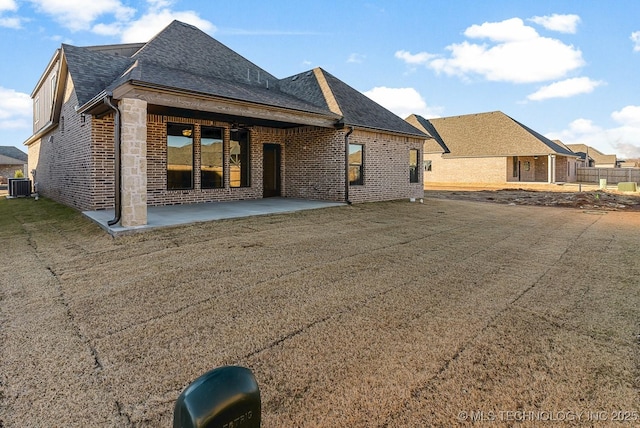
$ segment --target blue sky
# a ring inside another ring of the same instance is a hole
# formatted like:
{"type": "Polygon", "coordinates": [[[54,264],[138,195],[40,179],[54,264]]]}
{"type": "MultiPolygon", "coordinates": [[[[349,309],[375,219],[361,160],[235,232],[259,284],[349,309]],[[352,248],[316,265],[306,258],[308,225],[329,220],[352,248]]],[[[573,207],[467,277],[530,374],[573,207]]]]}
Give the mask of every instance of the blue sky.
{"type": "Polygon", "coordinates": [[[620,158],[640,157],[640,0],[593,1],[413,0],[242,1],[191,0],[0,0],[0,145],[14,145],[26,151],[22,143],[31,135],[31,92],[61,42],[79,46],[146,41],[174,19],[190,22],[280,79],[319,66],[375,100],[403,118],[414,112],[425,117],[443,117],[499,110],[548,137],[568,143],[584,143],[620,158]]]}

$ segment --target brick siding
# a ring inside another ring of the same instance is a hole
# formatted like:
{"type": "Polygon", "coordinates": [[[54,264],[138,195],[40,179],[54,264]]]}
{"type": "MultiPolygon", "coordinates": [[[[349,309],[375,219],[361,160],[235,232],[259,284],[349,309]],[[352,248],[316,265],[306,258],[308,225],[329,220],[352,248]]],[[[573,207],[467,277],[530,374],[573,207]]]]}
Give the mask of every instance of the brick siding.
{"type": "MultiPolygon", "coordinates": [[[[231,189],[227,175],[224,187],[219,189],[200,189],[200,138],[201,126],[216,126],[224,129],[224,155],[225,171],[229,171],[229,152],[230,124],[219,121],[147,114],[147,204],[151,206],[263,198],[263,171],[262,157],[264,144],[278,144],[281,148],[281,193],[283,197],[336,201],[344,201],[344,136],[347,131],[309,126],[290,129],[278,129],[255,126],[250,131],[250,187],[231,189]],[[167,149],[166,145],[167,123],[194,124],[194,188],[187,190],[167,190],[167,149]]],[[[61,126],[29,147],[29,157],[37,167],[41,194],[81,210],[97,210],[114,208],[114,116],[112,112],[102,117],[87,116],[86,123],[82,123],[79,115],[72,109],[77,103],[72,92],[63,106],[64,132],[61,126]]],[[[422,170],[419,183],[409,183],[409,149],[422,150],[423,140],[396,136],[388,134],[357,130],[350,135],[350,142],[364,145],[364,185],[350,187],[350,201],[359,202],[423,197],[422,170]]]]}
{"type": "MultiPolygon", "coordinates": [[[[73,87],[66,88],[65,101],[62,107],[59,125],[39,140],[29,146],[29,172],[36,168],[36,179],[40,193],[61,203],[83,210],[96,209],[92,192],[93,187],[92,172],[94,165],[91,154],[91,117],[87,117],[84,123],[74,109],[77,101],[73,87]]],[[[70,77],[66,82],[71,82],[70,77]]]]}

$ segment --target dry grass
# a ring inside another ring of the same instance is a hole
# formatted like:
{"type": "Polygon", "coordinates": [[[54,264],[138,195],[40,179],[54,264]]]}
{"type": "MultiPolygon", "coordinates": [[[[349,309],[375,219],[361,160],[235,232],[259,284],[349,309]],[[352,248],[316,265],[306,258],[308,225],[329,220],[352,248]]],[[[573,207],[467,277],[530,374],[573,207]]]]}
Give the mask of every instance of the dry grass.
{"type": "MultiPolygon", "coordinates": [[[[164,230],[113,239],[78,214],[45,200],[0,200],[0,244],[4,252],[0,273],[0,426],[170,426],[174,400],[189,382],[209,369],[228,363],[252,368],[262,391],[264,427],[303,426],[449,426],[465,423],[460,412],[477,412],[509,425],[509,412],[640,412],[640,214],[628,212],[588,213],[578,210],[482,204],[476,202],[426,199],[424,204],[401,202],[366,204],[283,215],[230,220],[164,230]]],[[[584,415],[572,424],[590,426],[595,422],[584,415]]],[[[528,421],[517,426],[540,426],[540,422],[528,421]]]]}

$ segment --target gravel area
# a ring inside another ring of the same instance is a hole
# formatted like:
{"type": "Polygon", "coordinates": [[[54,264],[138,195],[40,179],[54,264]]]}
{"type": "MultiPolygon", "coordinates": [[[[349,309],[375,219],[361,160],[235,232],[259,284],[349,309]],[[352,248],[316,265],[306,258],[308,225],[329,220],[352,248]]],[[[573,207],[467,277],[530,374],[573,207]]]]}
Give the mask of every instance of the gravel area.
{"type": "Polygon", "coordinates": [[[338,426],[358,427],[433,426],[469,426],[474,419],[493,425],[541,426],[540,418],[576,414],[568,425],[597,426],[593,413],[611,419],[618,410],[638,419],[614,425],[631,427],[640,423],[640,213],[632,210],[611,211],[511,205],[427,197],[423,203],[397,202],[355,205],[295,213],[220,221],[112,238],[79,214],[44,199],[0,200],[0,423],[0,427],[103,426],[126,427],[170,427],[174,402],[181,390],[199,375],[220,365],[239,364],[253,370],[262,393],[263,427],[338,426]]]}

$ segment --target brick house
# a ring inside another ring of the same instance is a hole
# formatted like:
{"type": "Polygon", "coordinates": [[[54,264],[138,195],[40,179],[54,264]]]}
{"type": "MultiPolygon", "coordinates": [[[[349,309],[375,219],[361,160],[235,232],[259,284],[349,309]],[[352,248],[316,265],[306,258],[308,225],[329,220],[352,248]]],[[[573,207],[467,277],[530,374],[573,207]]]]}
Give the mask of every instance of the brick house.
{"type": "Polygon", "coordinates": [[[514,182],[536,182],[551,183],[576,181],[579,156],[559,142],[555,142],[499,111],[433,119],[428,120],[418,115],[411,115],[405,120],[433,136],[434,140],[426,140],[424,147],[423,169],[425,184],[436,183],[504,184],[514,182]]]}
{"type": "Polygon", "coordinates": [[[36,169],[41,194],[81,210],[115,209],[117,219],[126,227],[146,224],[146,206],[252,199],[274,196],[333,201],[360,202],[423,197],[420,160],[424,141],[430,137],[319,67],[280,80],[194,27],[176,20],[147,43],[81,47],[64,44],[54,54],[32,94],[34,105],[34,134],[25,142],[29,150],[29,170],[36,169]]]}
{"type": "Polygon", "coordinates": [[[620,165],[616,154],[604,154],[598,150],[590,146],[583,144],[567,144],[567,147],[575,153],[580,156],[581,162],[580,166],[602,168],[613,168],[620,167],[620,165]]]}
{"type": "Polygon", "coordinates": [[[27,174],[27,154],[26,154],[17,148],[12,146],[0,146],[0,184],[7,184],[8,179],[14,177],[16,171],[21,170],[26,178],[27,174]]]}

